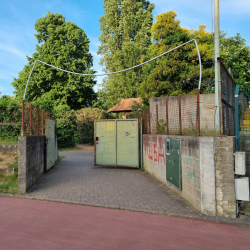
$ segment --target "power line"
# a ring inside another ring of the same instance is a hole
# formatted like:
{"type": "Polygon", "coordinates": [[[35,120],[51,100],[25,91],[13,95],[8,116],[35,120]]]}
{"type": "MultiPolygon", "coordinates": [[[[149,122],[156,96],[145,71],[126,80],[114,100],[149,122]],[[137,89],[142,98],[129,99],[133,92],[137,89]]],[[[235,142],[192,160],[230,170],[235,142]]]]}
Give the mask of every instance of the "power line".
{"type": "Polygon", "coordinates": [[[38,62],[39,62],[56,69],[61,71],[73,74],[87,76],[100,76],[111,75],[128,71],[129,70],[139,67],[145,64],[157,59],[162,56],[167,54],[185,45],[191,42],[194,42],[196,46],[198,55],[200,68],[199,85],[198,89],[200,90],[202,73],[201,60],[200,54],[199,50],[198,45],[195,39],[193,39],[180,45],[156,57],[145,62],[129,68],[122,70],[114,72],[107,73],[101,74],[87,74],[74,72],[62,69],[44,62],[39,60],[37,60],[35,61],[29,76],[26,86],[23,100],[25,100],[26,93],[29,81],[33,71],[37,61],[38,62]]]}

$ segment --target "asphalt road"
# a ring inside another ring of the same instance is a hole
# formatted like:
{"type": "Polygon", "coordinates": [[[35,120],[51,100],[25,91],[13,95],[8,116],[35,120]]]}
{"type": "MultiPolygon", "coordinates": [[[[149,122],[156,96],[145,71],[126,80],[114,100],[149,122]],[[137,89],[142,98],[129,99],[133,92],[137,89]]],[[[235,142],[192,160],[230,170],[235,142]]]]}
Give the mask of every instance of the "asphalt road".
{"type": "Polygon", "coordinates": [[[110,209],[97,207],[69,204],[49,202],[38,200],[20,198],[0,197],[0,250],[23,250],[44,250],[57,249],[61,250],[68,249],[85,249],[90,250],[95,249],[106,250],[112,250],[116,249],[123,250],[147,250],[152,249],[156,250],[167,249],[194,249],[211,250],[250,249],[250,228],[239,227],[227,224],[221,224],[156,214],[131,211],[110,209]]]}

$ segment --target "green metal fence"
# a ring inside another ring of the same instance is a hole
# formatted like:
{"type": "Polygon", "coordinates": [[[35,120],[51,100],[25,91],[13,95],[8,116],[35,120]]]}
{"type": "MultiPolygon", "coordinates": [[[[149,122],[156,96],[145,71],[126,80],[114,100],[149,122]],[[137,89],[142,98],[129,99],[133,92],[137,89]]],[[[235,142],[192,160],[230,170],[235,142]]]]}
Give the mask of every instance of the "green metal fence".
{"type": "Polygon", "coordinates": [[[236,114],[235,119],[235,133],[237,140],[237,151],[242,151],[246,152],[246,165],[247,171],[246,175],[250,177],[250,110],[249,106],[250,98],[250,87],[246,87],[236,86],[235,97],[235,110],[236,114]]]}

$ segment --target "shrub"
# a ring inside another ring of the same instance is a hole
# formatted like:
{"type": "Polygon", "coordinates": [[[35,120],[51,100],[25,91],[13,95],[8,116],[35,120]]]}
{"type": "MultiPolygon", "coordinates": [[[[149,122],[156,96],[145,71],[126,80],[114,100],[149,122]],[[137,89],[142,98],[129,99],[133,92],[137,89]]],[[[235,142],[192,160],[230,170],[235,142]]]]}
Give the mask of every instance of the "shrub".
{"type": "Polygon", "coordinates": [[[93,108],[87,107],[89,108],[84,108],[80,110],[75,111],[76,121],[76,132],[75,136],[78,143],[86,143],[93,144],[94,142],[94,120],[101,119],[109,119],[113,118],[110,114],[103,110],[98,108],[93,108]]]}
{"type": "Polygon", "coordinates": [[[61,148],[67,148],[74,147],[75,145],[74,138],[74,134],[76,127],[76,119],[74,110],[70,110],[70,107],[66,105],[60,105],[56,107],[55,107],[53,111],[53,116],[56,117],[56,131],[58,143],[58,147],[61,148]]]}
{"type": "MultiPolygon", "coordinates": [[[[12,96],[3,95],[0,99],[0,123],[2,123],[21,122],[22,114],[21,116],[22,108],[22,101],[12,96]]],[[[21,133],[21,126],[19,125],[4,125],[0,126],[0,139],[12,139],[17,140],[21,133]]]]}

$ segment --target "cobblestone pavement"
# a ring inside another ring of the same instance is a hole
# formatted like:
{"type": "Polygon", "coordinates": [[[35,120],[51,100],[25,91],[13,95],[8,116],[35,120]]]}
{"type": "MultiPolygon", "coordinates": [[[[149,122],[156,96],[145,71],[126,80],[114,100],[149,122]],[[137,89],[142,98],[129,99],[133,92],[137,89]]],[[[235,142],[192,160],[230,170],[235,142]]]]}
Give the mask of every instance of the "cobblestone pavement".
{"type": "Polygon", "coordinates": [[[167,187],[156,180],[146,172],[142,172],[138,169],[115,167],[101,167],[94,166],[94,160],[93,151],[80,150],[76,151],[68,151],[60,152],[65,158],[57,163],[55,167],[44,176],[41,180],[27,195],[33,198],[91,205],[149,212],[163,214],[188,216],[193,216],[198,213],[190,207],[186,202],[176,197],[168,191],[167,187]]]}

